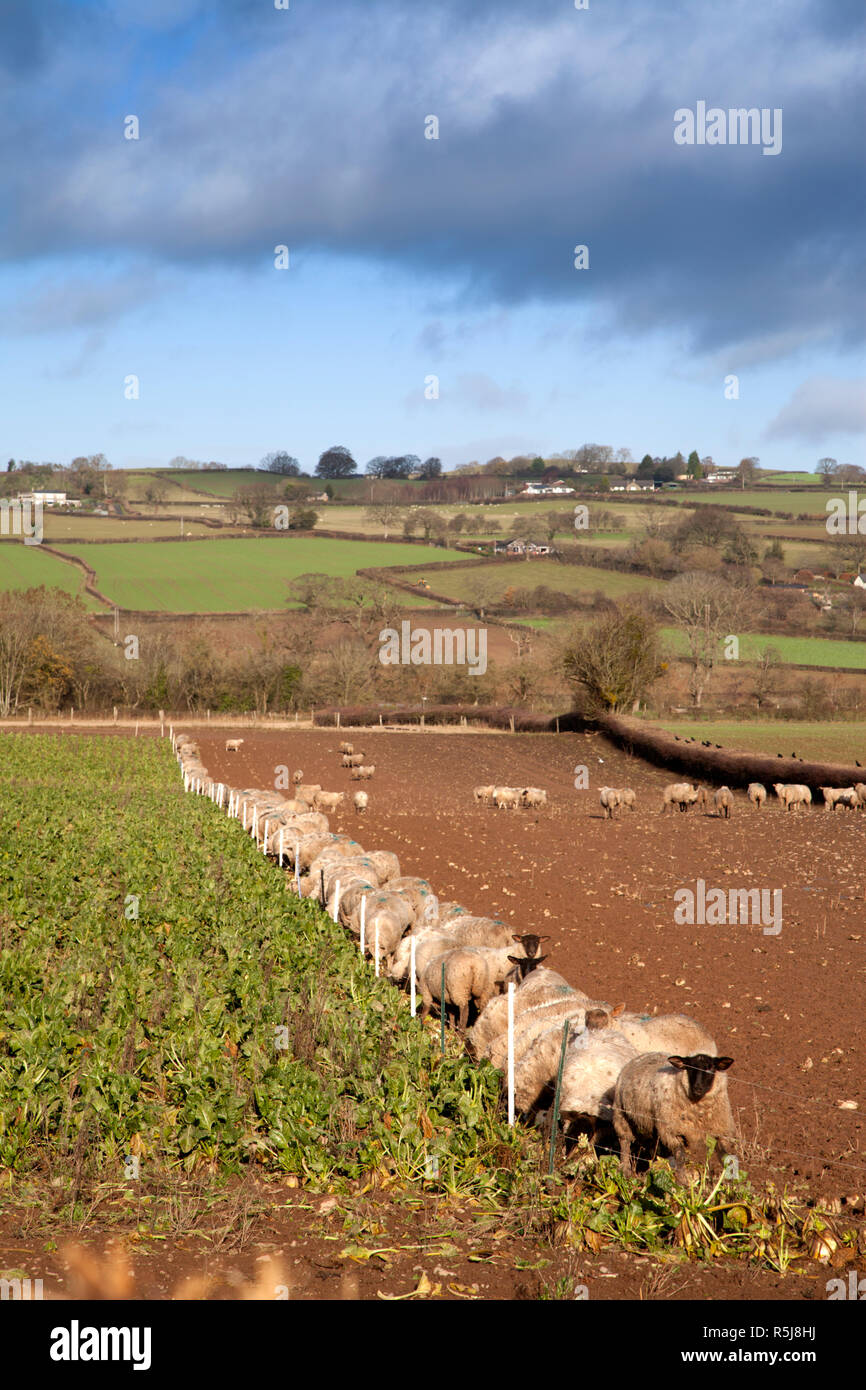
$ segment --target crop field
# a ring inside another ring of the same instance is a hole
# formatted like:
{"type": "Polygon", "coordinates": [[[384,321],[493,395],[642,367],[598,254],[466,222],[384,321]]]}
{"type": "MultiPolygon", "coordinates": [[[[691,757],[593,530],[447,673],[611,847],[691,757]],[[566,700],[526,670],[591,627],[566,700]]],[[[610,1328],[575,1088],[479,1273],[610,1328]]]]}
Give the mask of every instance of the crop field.
{"type": "Polygon", "coordinates": [[[569,565],[539,557],[521,562],[493,562],[463,570],[457,569],[434,574],[429,578],[434,591],[452,598],[471,602],[482,588],[488,600],[498,602],[509,588],[532,588],[542,585],[566,594],[592,593],[599,589],[613,599],[635,593],[648,593],[660,587],[659,582],[643,576],[586,566],[569,565]]]}
{"type": "Polygon", "coordinates": [[[283,881],[246,836],[208,801],[185,798],[167,742],[0,735],[3,794],[0,810],[0,1032],[1,1166],[18,1173],[71,1152],[97,1172],[121,1174],[124,1153],[136,1153],[144,1165],[184,1169],[214,1163],[233,1172],[250,1163],[303,1176],[362,1175],[390,1157],[409,1176],[423,1170],[428,1154],[441,1151],[443,1165],[481,1156],[509,1139],[494,1113],[498,1087],[492,1072],[447,1058],[433,1069],[430,1039],[323,912],[286,894],[283,881]],[[439,1137],[428,1144],[421,1115],[439,1137]],[[287,1029],[285,1048],[274,1045],[281,1026],[287,1029]]]}
{"type": "MultiPolygon", "coordinates": [[[[78,516],[66,513],[46,512],[43,521],[44,537],[47,542],[53,543],[72,539],[85,542],[92,540],[122,540],[135,541],[159,538],[181,538],[181,523],[179,519],[144,520],[109,517],[78,516]]],[[[200,537],[214,536],[214,530],[199,521],[184,518],[182,525],[182,534],[200,537]]]]}
{"type": "Polygon", "coordinates": [[[84,591],[84,574],[77,566],[67,563],[55,556],[46,552],[39,546],[28,546],[19,541],[0,542],[0,591],[25,589],[42,586],[58,588],[67,593],[81,596],[86,606],[91,609],[101,610],[103,606],[84,591]]]}
{"type": "Polygon", "coordinates": [[[841,487],[827,490],[822,487],[807,492],[792,491],[782,488],[769,490],[745,489],[725,489],[717,493],[693,493],[688,496],[689,505],[700,505],[713,504],[737,507],[744,506],[765,508],[775,512],[780,511],[797,515],[801,513],[826,517],[826,498],[844,495],[848,490],[841,487]]]}
{"type": "MultiPolygon", "coordinates": [[[[359,568],[398,565],[416,565],[464,557],[458,552],[423,546],[285,536],[284,540],[218,539],[188,544],[67,545],[65,551],[83,558],[97,572],[97,587],[117,604],[128,608],[170,612],[228,612],[289,607],[285,589],[290,581],[305,573],[321,573],[338,577],[352,577],[359,568]]],[[[425,600],[401,593],[401,604],[424,606],[425,600]]]]}

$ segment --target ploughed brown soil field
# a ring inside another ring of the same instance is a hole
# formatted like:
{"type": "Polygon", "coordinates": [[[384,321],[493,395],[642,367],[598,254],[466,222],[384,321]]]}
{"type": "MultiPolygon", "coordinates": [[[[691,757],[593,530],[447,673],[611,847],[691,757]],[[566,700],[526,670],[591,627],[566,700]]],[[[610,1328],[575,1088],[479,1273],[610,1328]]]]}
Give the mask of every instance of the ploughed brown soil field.
{"type": "Polygon", "coordinates": [[[394,849],[404,872],[425,876],[441,898],[549,935],[550,965],[592,996],[636,1011],[687,1012],[709,1028],[722,1052],[735,1058],[728,1087],[744,1136],[740,1165],[755,1182],[770,1180],[799,1194],[841,1196],[866,1193],[866,1039],[863,1028],[866,968],[866,814],[813,808],[785,813],[774,799],[758,811],[739,793],[729,822],[695,810],[660,814],[662,787],[675,778],[613,748],[601,735],[335,731],[247,734],[239,754],[225,753],[223,737],[200,737],[202,758],[211,775],[234,786],[273,786],[279,765],[303,769],[304,780],[347,793],[345,805],[331,819],[332,828],[353,833],[366,847],[394,849]],[[781,891],[781,931],[770,935],[757,925],[678,925],[674,892],[696,888],[698,878],[710,889],[757,889],[781,891]],[[544,787],[551,803],[540,811],[487,809],[474,804],[473,787],[482,784],[544,787]],[[597,792],[604,784],[637,790],[637,811],[606,822],[597,792]],[[357,785],[340,765],[338,744],[345,737],[377,767],[374,780],[357,785]],[[350,794],[361,784],[371,796],[364,816],[354,814],[350,794]],[[573,787],[577,766],[589,769],[589,791],[573,787]],[[857,1110],[838,1108],[842,1101],[857,1101],[857,1110]]]}

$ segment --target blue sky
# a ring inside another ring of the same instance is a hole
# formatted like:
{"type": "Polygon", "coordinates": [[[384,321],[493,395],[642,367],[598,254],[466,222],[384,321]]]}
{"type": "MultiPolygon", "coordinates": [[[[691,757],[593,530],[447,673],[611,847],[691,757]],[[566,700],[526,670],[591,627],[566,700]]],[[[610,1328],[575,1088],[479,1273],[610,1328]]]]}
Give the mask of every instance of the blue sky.
{"type": "Polygon", "coordinates": [[[165,464],[175,453],[239,465],[285,447],[310,468],[325,446],[345,443],[359,460],[397,451],[440,455],[447,465],[527,450],[546,452],[594,441],[658,454],[694,448],[726,464],[753,453],[768,467],[811,468],[822,454],[862,464],[866,418],[863,384],[863,5],[845,0],[729,0],[593,0],[580,12],[567,0],[364,0],[291,0],[287,11],[261,0],[46,0],[34,7],[0,0],[0,155],[5,173],[0,218],[0,327],[4,360],[1,457],[60,460],[102,450],[116,466],[165,464]],[[782,152],[768,158],[758,146],[675,145],[674,111],[706,106],[782,109],[782,152]],[[574,245],[589,245],[590,269],[574,270],[574,245]],[[290,247],[290,270],[274,269],[275,245],[290,247]],[[124,140],[124,117],[138,116],[140,139],[124,140]],[[140,377],[140,399],[124,399],[124,378],[140,377]],[[724,399],[726,375],[739,377],[739,400],[724,399]],[[439,118],[439,140],[423,138],[428,115],[439,118]],[[439,399],[424,399],[427,376],[439,377],[439,399]]]}

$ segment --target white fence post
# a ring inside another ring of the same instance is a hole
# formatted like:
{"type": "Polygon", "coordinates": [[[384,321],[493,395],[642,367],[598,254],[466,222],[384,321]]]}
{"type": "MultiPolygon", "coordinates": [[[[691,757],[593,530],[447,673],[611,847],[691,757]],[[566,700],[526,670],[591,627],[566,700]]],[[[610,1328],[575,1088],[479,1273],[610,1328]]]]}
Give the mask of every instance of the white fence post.
{"type": "Polygon", "coordinates": [[[278,863],[281,869],[283,865],[283,840],[284,832],[282,826],[280,827],[278,839],[278,863]]]}
{"type": "Polygon", "coordinates": [[[411,1016],[415,1018],[417,1005],[416,996],[416,952],[417,938],[413,934],[410,941],[410,996],[411,1016]]]}
{"type": "Polygon", "coordinates": [[[341,890],[341,884],[340,880],[337,880],[335,885],[334,904],[332,918],[335,923],[339,921],[339,909],[341,890]]]}
{"type": "Polygon", "coordinates": [[[363,958],[365,951],[366,906],[366,893],[361,900],[360,927],[360,950],[363,958]]]}
{"type": "Polygon", "coordinates": [[[269,821],[267,818],[264,823],[263,848],[263,854],[267,855],[268,836],[269,826],[269,821]]]}
{"type": "Polygon", "coordinates": [[[375,926],[374,949],[375,974],[378,978],[380,972],[379,969],[379,954],[380,950],[379,943],[379,921],[377,916],[375,926]]]}
{"type": "Polygon", "coordinates": [[[299,841],[296,841],[295,852],[295,886],[297,895],[300,897],[300,864],[299,860],[300,850],[299,841]]]}
{"type": "Polygon", "coordinates": [[[515,1121],[514,1106],[514,1003],[515,985],[513,981],[508,983],[507,1016],[507,1085],[508,1107],[508,1124],[513,1127],[515,1121]]]}

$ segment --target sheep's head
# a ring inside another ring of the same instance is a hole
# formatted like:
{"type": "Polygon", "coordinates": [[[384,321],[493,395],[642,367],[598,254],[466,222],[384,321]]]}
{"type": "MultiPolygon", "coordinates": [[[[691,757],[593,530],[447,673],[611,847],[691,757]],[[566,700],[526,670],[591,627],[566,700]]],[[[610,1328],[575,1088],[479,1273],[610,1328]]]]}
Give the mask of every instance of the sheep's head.
{"type": "Polygon", "coordinates": [[[612,1021],[624,1012],[625,1004],[623,1003],[610,1010],[603,1008],[594,1008],[587,1011],[585,1017],[585,1028],[590,1031],[602,1030],[610,1026],[612,1021]]]}
{"type": "Polygon", "coordinates": [[[549,956],[518,957],[509,955],[507,958],[514,968],[514,972],[518,978],[518,984],[522,983],[533,970],[544,962],[549,956]]]}
{"type": "Polygon", "coordinates": [[[549,935],[527,934],[520,935],[513,935],[512,940],[522,946],[526,956],[530,958],[536,957],[542,941],[551,939],[549,935]]]}
{"type": "Polygon", "coordinates": [[[727,1071],[733,1064],[733,1059],[729,1057],[717,1057],[704,1054],[695,1054],[687,1057],[671,1056],[667,1060],[673,1067],[686,1072],[686,1083],[689,1099],[694,1102],[700,1101],[712,1088],[717,1072],[727,1071]]]}

